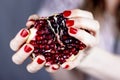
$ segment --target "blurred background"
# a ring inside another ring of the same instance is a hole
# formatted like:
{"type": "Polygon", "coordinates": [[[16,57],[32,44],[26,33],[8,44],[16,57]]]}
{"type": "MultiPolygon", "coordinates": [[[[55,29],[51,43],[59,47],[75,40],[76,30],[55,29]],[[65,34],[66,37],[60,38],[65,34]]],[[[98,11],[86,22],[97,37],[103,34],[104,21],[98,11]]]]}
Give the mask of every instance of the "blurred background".
{"type": "Polygon", "coordinates": [[[12,39],[21,28],[25,27],[25,23],[26,23],[28,17],[32,14],[33,14],[37,13],[38,9],[40,9],[44,2],[44,0],[0,0],[0,28],[1,26],[0,33],[0,80],[39,80],[37,79],[42,80],[52,80],[50,76],[47,72],[44,71],[44,69],[40,70],[38,73],[32,74],[28,73],[26,69],[26,65],[28,64],[29,60],[29,59],[22,65],[18,66],[13,63],[11,59],[11,58],[14,53],[10,48],[9,45],[10,40],[12,39]]]}
{"type": "MultiPolygon", "coordinates": [[[[33,14],[37,14],[41,16],[47,16],[52,14],[55,13],[61,12],[68,9],[80,8],[86,10],[90,11],[94,14],[95,18],[99,20],[102,27],[100,31],[100,42],[99,46],[107,50],[116,54],[120,54],[120,2],[119,0],[115,0],[112,2],[108,4],[112,5],[108,8],[106,8],[106,6],[105,1],[109,1],[110,2],[111,0],[0,0],[0,28],[1,26],[0,33],[0,80],[53,80],[50,74],[45,71],[44,68],[36,73],[34,74],[29,73],[26,69],[26,65],[30,62],[28,58],[22,65],[18,66],[13,63],[11,59],[11,58],[14,53],[10,48],[9,45],[10,40],[15,36],[20,29],[25,27],[25,24],[29,16],[33,14]],[[112,7],[111,9],[112,6],[115,6],[111,4],[115,1],[119,1],[118,7],[118,8],[114,11],[112,11],[112,7]],[[112,12],[115,12],[116,11],[117,11],[114,16],[112,12]],[[116,28],[113,26],[117,26],[116,28]],[[116,23],[117,21],[117,25],[116,23]]],[[[97,80],[89,77],[86,79],[95,80],[97,80]]],[[[83,80],[79,78],[75,80],[83,80]]],[[[69,78],[69,80],[71,79],[72,80],[72,78],[69,78]]],[[[68,79],[64,79],[62,80],[66,80],[68,79]]]]}

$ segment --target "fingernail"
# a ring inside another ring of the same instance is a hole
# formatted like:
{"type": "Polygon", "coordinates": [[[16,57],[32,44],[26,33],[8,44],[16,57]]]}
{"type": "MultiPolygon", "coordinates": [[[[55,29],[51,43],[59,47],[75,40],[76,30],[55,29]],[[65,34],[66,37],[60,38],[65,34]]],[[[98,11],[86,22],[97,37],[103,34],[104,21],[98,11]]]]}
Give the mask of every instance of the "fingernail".
{"type": "Polygon", "coordinates": [[[58,70],[58,68],[55,68],[53,65],[52,68],[54,70],[58,70]]]}
{"type": "Polygon", "coordinates": [[[69,65],[67,65],[63,68],[65,69],[69,68],[69,65]]]}
{"type": "Polygon", "coordinates": [[[28,53],[33,49],[27,45],[24,47],[24,51],[27,53],[28,53]]]}
{"type": "Polygon", "coordinates": [[[66,17],[70,16],[71,15],[71,11],[67,10],[63,12],[63,16],[66,17]]]}
{"type": "Polygon", "coordinates": [[[70,33],[72,34],[76,34],[77,33],[77,29],[73,28],[70,28],[70,33]]]}
{"type": "Polygon", "coordinates": [[[41,64],[45,61],[43,60],[39,58],[38,57],[37,62],[39,64],[41,64]]]}
{"type": "Polygon", "coordinates": [[[26,37],[28,35],[28,31],[24,29],[23,29],[20,34],[22,37],[26,37]]]}
{"type": "Polygon", "coordinates": [[[66,20],[66,26],[68,26],[69,27],[74,25],[74,20],[66,20]]]}

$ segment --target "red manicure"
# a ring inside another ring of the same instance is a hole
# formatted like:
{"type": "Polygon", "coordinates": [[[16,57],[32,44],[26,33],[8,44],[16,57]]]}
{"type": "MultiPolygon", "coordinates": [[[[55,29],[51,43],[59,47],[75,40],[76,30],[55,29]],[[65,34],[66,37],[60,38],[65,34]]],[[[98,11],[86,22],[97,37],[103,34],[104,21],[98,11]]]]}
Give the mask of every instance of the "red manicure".
{"type": "Polygon", "coordinates": [[[72,34],[76,34],[77,33],[77,29],[73,28],[70,28],[70,33],[72,34]]]}
{"type": "Polygon", "coordinates": [[[38,57],[37,62],[39,64],[41,64],[45,61],[43,60],[39,58],[38,57]]]}
{"type": "Polygon", "coordinates": [[[66,11],[63,12],[63,16],[66,17],[70,16],[71,15],[71,11],[66,10],[66,11]]]}
{"type": "Polygon", "coordinates": [[[26,37],[28,34],[28,32],[24,29],[23,29],[20,34],[22,37],[26,37]]]}
{"type": "Polygon", "coordinates": [[[74,20],[66,20],[66,26],[68,26],[69,27],[74,25],[74,20]]]}
{"type": "Polygon", "coordinates": [[[67,65],[63,68],[65,69],[69,68],[69,65],[67,65]]]}
{"type": "Polygon", "coordinates": [[[27,53],[28,53],[33,49],[27,45],[24,47],[24,51],[27,53]]]}
{"type": "Polygon", "coordinates": [[[58,70],[58,68],[52,67],[53,70],[58,70]]]}

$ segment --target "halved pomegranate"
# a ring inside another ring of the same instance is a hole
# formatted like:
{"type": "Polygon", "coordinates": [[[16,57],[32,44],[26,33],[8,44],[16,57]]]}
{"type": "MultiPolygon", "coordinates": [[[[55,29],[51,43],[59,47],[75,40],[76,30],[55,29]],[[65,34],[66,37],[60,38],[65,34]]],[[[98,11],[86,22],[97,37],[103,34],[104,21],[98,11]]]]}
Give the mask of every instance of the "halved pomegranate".
{"type": "Polygon", "coordinates": [[[66,25],[66,20],[68,19],[64,18],[64,17],[62,13],[55,15],[45,18],[42,18],[38,20],[31,20],[35,22],[35,23],[30,29],[30,33],[31,33],[27,41],[27,43],[29,43],[33,45],[34,46],[34,50],[31,56],[33,59],[38,55],[40,54],[44,56],[46,60],[46,65],[54,64],[58,64],[60,65],[67,61],[68,60],[72,57],[73,59],[78,54],[79,50],[81,50],[85,48],[87,46],[80,41],[73,37],[68,34],[68,29],[66,25]]]}

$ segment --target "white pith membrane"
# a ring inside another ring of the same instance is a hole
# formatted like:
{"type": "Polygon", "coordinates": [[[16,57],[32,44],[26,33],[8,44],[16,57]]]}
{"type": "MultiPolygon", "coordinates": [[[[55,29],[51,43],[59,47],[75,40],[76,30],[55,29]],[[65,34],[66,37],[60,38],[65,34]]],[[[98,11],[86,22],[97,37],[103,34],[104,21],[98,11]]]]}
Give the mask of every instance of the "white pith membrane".
{"type": "MultiPolygon", "coordinates": [[[[50,28],[53,32],[55,35],[57,39],[57,40],[61,46],[63,46],[61,49],[62,50],[64,50],[64,47],[65,46],[60,39],[60,38],[63,34],[63,30],[60,30],[60,33],[58,29],[59,27],[58,23],[57,26],[57,33],[55,33],[55,31],[51,24],[51,23],[48,19],[47,21],[50,28]],[[62,48],[63,48],[63,49],[62,49],[62,48]]],[[[28,38],[27,42],[28,44],[31,40],[35,40],[35,36],[37,35],[36,31],[37,33],[37,29],[34,27],[30,28],[32,29],[28,29],[30,30],[30,34],[28,38]]],[[[76,57],[80,54],[75,55],[73,53],[68,59],[67,57],[66,61],[72,61],[76,59],[76,57]]],[[[32,57],[31,57],[33,61],[36,57],[35,54],[35,53],[32,53],[32,57]]],[[[48,66],[51,64],[48,62],[47,61],[45,65],[48,66]]],[[[56,15],[54,15],[54,20],[57,21],[56,15]]],[[[48,50],[44,51],[46,52],[50,52],[52,50],[50,49],[48,50]]],[[[62,22],[65,26],[65,22],[63,21],[62,22]]],[[[53,54],[52,52],[51,54],[53,54]]],[[[56,46],[55,45],[55,47],[56,47],[56,46]]],[[[79,53],[79,52],[78,51],[78,53],[79,53]]]]}

